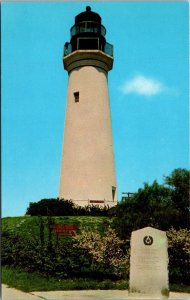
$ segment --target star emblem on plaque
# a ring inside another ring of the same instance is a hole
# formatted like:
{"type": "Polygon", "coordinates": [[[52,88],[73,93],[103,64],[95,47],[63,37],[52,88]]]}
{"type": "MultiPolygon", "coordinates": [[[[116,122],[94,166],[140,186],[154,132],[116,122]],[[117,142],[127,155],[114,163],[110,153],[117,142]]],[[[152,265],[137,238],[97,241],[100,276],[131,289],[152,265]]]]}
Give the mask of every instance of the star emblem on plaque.
{"type": "Polygon", "coordinates": [[[143,240],[144,244],[148,246],[152,245],[153,243],[153,237],[151,236],[145,236],[143,240]]]}

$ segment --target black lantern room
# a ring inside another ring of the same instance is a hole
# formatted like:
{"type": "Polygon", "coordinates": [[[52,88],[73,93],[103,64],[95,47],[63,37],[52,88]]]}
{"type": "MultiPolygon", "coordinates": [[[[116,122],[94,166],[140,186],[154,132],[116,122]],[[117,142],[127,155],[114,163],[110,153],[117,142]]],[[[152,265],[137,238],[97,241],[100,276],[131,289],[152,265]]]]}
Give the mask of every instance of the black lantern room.
{"type": "Polygon", "coordinates": [[[77,50],[100,50],[104,52],[109,55],[113,56],[113,47],[111,44],[107,43],[105,37],[106,33],[106,29],[105,28],[101,23],[101,19],[100,15],[96,13],[91,11],[91,7],[87,6],[85,11],[79,14],[75,17],[75,23],[71,28],[70,32],[71,34],[71,38],[70,43],[65,43],[64,50],[64,56],[65,56],[77,50]]]}

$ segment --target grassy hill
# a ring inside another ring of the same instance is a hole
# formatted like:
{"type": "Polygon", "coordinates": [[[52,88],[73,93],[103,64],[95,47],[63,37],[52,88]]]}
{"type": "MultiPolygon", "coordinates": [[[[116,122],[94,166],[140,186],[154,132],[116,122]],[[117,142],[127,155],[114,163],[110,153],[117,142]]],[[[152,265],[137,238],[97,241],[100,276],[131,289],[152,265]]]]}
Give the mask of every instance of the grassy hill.
{"type": "MultiPolygon", "coordinates": [[[[18,217],[8,217],[2,218],[2,231],[8,230],[23,235],[23,237],[28,237],[32,235],[36,235],[37,237],[39,234],[39,227],[40,221],[39,217],[33,216],[34,217],[28,216],[22,216],[18,217]]],[[[102,217],[92,216],[62,216],[64,217],[58,216],[60,217],[52,217],[52,219],[53,223],[58,224],[72,224],[77,225],[78,229],[81,230],[96,230],[101,232],[104,231],[109,224],[111,224],[112,220],[108,217],[100,216],[102,217]]],[[[43,220],[46,225],[47,223],[47,217],[42,217],[42,221],[43,220]]],[[[47,234],[47,226],[45,226],[45,231],[47,234]]]]}
{"type": "MultiPolygon", "coordinates": [[[[11,266],[2,266],[2,282],[18,289],[29,292],[33,291],[50,290],[60,290],[83,289],[110,289],[122,289],[128,287],[128,280],[123,280],[113,281],[109,279],[100,279],[102,280],[87,278],[78,278],[66,279],[58,280],[52,276],[46,277],[38,272],[38,270],[35,272],[27,272],[17,267],[11,266]]],[[[27,240],[30,238],[33,239],[40,239],[40,217],[22,216],[20,217],[7,217],[2,219],[2,230],[3,232],[7,231],[18,234],[27,240]]],[[[103,217],[91,216],[65,216],[63,217],[52,217],[53,223],[58,224],[74,224],[78,226],[79,231],[84,230],[90,230],[102,232],[106,231],[107,226],[112,222],[111,218],[102,216],[103,217]]],[[[47,221],[47,217],[41,217],[45,224],[45,235],[47,241],[48,230],[47,221]]],[[[65,242],[67,239],[64,238],[65,242]]]]}

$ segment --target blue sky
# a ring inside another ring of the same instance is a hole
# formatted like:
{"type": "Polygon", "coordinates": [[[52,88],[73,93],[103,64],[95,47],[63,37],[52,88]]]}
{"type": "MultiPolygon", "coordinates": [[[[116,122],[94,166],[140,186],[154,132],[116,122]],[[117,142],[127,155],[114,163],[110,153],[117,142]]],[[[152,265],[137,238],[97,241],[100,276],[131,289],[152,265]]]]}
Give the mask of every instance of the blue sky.
{"type": "Polygon", "coordinates": [[[188,159],[188,3],[183,2],[29,2],[2,3],[2,216],[15,216],[24,214],[29,203],[45,198],[58,197],[64,123],[67,89],[67,74],[62,65],[63,44],[70,39],[69,29],[74,23],[74,17],[80,12],[85,10],[86,5],[91,5],[93,11],[101,15],[103,24],[107,29],[106,40],[114,45],[114,68],[109,74],[109,89],[111,109],[117,183],[119,200],[122,192],[135,192],[146,182],[151,183],[156,179],[159,183],[163,183],[163,175],[169,175],[174,168],[189,168],[188,159]]]}

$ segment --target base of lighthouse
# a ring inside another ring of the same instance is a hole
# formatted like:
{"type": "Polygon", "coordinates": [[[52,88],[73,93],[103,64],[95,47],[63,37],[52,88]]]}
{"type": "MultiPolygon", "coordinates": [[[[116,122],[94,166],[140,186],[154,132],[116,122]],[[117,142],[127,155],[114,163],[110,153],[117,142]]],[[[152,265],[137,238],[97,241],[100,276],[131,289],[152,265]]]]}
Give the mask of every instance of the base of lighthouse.
{"type": "Polygon", "coordinates": [[[107,206],[111,207],[117,204],[116,178],[115,177],[113,148],[110,111],[108,90],[107,73],[111,68],[113,59],[101,51],[97,50],[78,50],[69,55],[64,58],[64,67],[69,73],[67,105],[64,135],[60,190],[59,199],[71,200],[76,204],[82,206],[90,205],[107,206]]]}
{"type": "MultiPolygon", "coordinates": [[[[70,200],[76,205],[79,206],[83,207],[88,206],[97,206],[101,208],[108,207],[110,208],[116,206],[114,205],[118,204],[112,201],[100,200],[89,200],[91,199],[83,200],[76,200],[68,199],[70,200]]],[[[67,199],[60,199],[60,201],[62,201],[67,200],[67,199]]]]}

